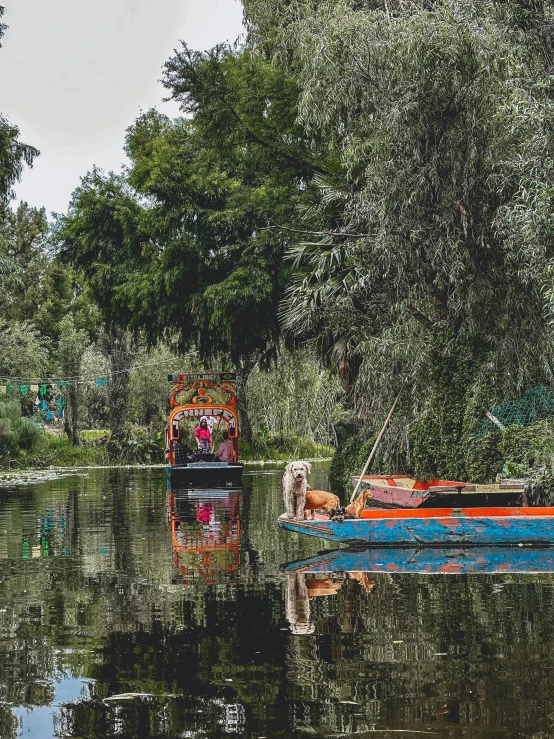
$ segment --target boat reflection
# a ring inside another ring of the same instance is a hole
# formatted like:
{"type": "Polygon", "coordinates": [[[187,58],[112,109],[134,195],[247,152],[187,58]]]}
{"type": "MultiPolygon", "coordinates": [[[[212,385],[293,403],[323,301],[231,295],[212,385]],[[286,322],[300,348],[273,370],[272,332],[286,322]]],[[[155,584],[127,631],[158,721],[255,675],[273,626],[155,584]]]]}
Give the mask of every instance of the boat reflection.
{"type": "MultiPolygon", "coordinates": [[[[371,593],[375,584],[366,572],[356,571],[348,572],[316,573],[310,574],[300,571],[287,572],[287,587],[285,597],[285,613],[292,634],[312,634],[315,630],[315,623],[311,620],[310,601],[314,598],[335,595],[342,590],[346,596],[345,600],[349,601],[348,594],[351,581],[357,581],[365,593],[371,593]]],[[[342,628],[344,632],[353,630],[348,628],[345,621],[342,628]]]]}
{"type": "Polygon", "coordinates": [[[445,574],[480,573],[535,573],[554,572],[554,547],[540,547],[522,546],[498,547],[453,548],[420,548],[416,549],[402,548],[345,549],[326,552],[311,558],[283,565],[282,570],[286,572],[312,572],[325,573],[348,572],[445,574]]]}
{"type": "Polygon", "coordinates": [[[312,634],[316,629],[310,613],[310,601],[317,597],[335,595],[342,591],[346,605],[352,592],[353,581],[357,581],[362,593],[370,594],[375,586],[375,580],[384,573],[389,575],[398,574],[454,575],[459,574],[537,574],[554,572],[554,547],[514,547],[437,548],[408,549],[404,548],[345,549],[326,552],[310,558],[281,566],[287,577],[285,600],[286,615],[292,634],[312,634]]]}
{"type": "Polygon", "coordinates": [[[207,583],[229,582],[238,579],[240,556],[240,507],[242,488],[219,490],[171,490],[168,495],[168,522],[171,531],[174,565],[178,573],[178,582],[186,584],[201,580],[207,583]]]}

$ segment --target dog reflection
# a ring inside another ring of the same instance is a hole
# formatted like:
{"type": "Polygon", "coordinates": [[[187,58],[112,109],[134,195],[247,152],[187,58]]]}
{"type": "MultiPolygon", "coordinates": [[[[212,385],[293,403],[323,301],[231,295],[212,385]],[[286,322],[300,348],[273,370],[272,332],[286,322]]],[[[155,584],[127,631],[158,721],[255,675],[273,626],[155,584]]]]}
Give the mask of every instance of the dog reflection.
{"type": "Polygon", "coordinates": [[[346,573],[331,573],[322,578],[304,573],[287,573],[288,578],[285,602],[285,608],[286,616],[293,634],[309,634],[314,632],[316,626],[310,619],[310,598],[337,594],[348,580],[356,580],[366,593],[372,593],[375,583],[369,577],[367,572],[348,572],[346,573]]]}
{"type": "Polygon", "coordinates": [[[374,589],[375,583],[372,579],[370,579],[367,572],[349,572],[348,574],[349,578],[357,580],[361,586],[363,590],[367,593],[371,593],[374,589]]]}
{"type": "Polygon", "coordinates": [[[285,602],[285,610],[286,616],[293,634],[309,634],[314,632],[315,626],[310,620],[310,609],[308,592],[305,573],[288,573],[288,578],[285,602]]]}

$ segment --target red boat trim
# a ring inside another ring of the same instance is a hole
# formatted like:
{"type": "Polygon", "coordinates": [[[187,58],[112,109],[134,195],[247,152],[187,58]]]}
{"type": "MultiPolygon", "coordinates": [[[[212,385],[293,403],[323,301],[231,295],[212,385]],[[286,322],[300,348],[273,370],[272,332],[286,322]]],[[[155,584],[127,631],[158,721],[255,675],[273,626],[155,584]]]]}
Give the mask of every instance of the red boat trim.
{"type": "Polygon", "coordinates": [[[470,518],[481,517],[536,517],[541,516],[554,517],[554,507],[488,507],[486,508],[451,508],[429,509],[368,509],[361,512],[360,518],[373,520],[386,519],[432,518],[455,517],[466,517],[470,518]]]}

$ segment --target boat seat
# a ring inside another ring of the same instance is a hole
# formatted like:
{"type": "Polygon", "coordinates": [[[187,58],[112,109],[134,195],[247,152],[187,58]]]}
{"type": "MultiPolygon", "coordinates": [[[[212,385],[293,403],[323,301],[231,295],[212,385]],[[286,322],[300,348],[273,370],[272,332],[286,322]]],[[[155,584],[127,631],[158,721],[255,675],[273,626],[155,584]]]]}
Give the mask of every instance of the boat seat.
{"type": "Polygon", "coordinates": [[[181,443],[177,441],[173,441],[173,449],[175,461],[175,464],[184,465],[188,462],[187,457],[191,450],[187,450],[181,443]]]}

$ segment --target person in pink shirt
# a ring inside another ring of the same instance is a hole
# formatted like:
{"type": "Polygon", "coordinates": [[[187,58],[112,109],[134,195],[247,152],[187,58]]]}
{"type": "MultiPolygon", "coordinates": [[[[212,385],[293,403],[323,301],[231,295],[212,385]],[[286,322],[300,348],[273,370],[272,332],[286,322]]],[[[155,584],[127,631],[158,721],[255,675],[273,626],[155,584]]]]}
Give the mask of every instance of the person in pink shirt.
{"type": "Polygon", "coordinates": [[[223,440],[218,449],[216,453],[216,459],[223,462],[232,462],[234,457],[234,450],[233,441],[228,438],[228,433],[226,430],[222,432],[223,440]]]}
{"type": "Polygon", "coordinates": [[[199,426],[195,428],[194,435],[199,449],[203,451],[210,451],[212,443],[212,437],[211,430],[208,424],[206,416],[202,416],[199,426]]]}

